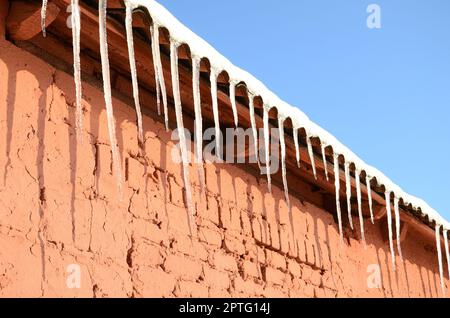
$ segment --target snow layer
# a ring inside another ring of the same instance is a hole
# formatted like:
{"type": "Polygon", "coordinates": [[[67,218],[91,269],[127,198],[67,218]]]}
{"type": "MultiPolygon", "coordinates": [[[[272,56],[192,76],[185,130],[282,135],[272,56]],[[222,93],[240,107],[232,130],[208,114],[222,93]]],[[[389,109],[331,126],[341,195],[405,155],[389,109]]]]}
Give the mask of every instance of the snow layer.
{"type": "Polygon", "coordinates": [[[291,119],[294,127],[293,129],[302,127],[306,130],[308,137],[318,137],[323,142],[332,147],[335,154],[343,155],[348,162],[352,162],[358,170],[363,171],[371,178],[376,178],[377,183],[384,186],[387,191],[394,192],[396,196],[402,200],[405,205],[411,205],[414,209],[419,210],[432,222],[442,225],[444,229],[450,229],[450,223],[443,218],[439,213],[422,200],[409,194],[404,191],[381,172],[375,168],[367,164],[339,141],[335,137],[313,122],[299,109],[290,105],[279,98],[262,83],[247,72],[235,66],[205,41],[199,37],[176,19],[173,15],[157,2],[153,0],[128,0],[135,8],[139,7],[146,8],[156,25],[164,27],[168,29],[172,41],[178,44],[185,43],[189,45],[192,55],[202,58],[208,58],[210,62],[212,70],[217,74],[224,70],[229,74],[231,84],[244,81],[251,96],[261,96],[264,102],[265,107],[276,107],[280,116],[291,119]]]}

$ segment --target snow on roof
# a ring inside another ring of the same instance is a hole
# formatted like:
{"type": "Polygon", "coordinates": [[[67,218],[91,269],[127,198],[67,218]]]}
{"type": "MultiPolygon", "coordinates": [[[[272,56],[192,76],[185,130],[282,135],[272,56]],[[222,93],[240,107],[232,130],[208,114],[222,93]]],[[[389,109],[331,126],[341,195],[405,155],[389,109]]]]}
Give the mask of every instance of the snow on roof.
{"type": "Polygon", "coordinates": [[[385,175],[377,169],[366,163],[330,133],[309,119],[300,109],[289,104],[281,99],[261,82],[252,75],[233,64],[208,43],[190,30],[177,19],[166,9],[154,0],[126,0],[125,2],[135,8],[142,7],[147,9],[154,23],[160,27],[164,27],[169,31],[171,40],[179,44],[187,44],[190,48],[192,56],[200,58],[206,58],[210,61],[211,67],[217,74],[225,70],[229,75],[230,79],[230,83],[235,84],[242,82],[246,84],[248,90],[252,95],[261,97],[264,102],[264,106],[267,110],[275,106],[280,115],[286,118],[291,118],[295,130],[303,127],[309,136],[320,138],[321,142],[328,146],[332,147],[335,154],[342,155],[347,162],[352,162],[358,171],[364,171],[371,179],[376,178],[377,183],[384,186],[387,192],[393,192],[396,198],[402,199],[405,205],[411,205],[414,209],[419,211],[431,221],[442,226],[446,230],[450,230],[450,223],[446,220],[434,209],[423,200],[408,193],[403,190],[385,175]]]}

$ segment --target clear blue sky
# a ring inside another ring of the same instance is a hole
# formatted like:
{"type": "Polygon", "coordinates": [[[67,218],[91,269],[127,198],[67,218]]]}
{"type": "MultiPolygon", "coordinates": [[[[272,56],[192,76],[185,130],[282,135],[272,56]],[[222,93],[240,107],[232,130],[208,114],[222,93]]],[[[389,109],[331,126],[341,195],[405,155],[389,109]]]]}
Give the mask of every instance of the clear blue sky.
{"type": "Polygon", "coordinates": [[[253,74],[286,101],[301,108],[311,119],[329,131],[367,162],[382,171],[406,191],[422,198],[449,220],[450,172],[448,165],[450,154],[450,0],[282,0],[232,0],[222,1],[200,0],[183,1],[177,0],[158,0],[182,22],[210,43],[234,63],[253,74]],[[367,29],[367,6],[373,3],[380,5],[382,29],[367,29]]]}

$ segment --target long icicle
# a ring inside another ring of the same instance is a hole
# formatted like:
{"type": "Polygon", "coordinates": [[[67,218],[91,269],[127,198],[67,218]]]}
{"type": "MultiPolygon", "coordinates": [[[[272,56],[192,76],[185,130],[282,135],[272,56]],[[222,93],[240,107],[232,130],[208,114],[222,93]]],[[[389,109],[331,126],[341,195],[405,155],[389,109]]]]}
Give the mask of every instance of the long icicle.
{"type": "Polygon", "coordinates": [[[169,128],[168,106],[167,99],[167,95],[162,64],[161,60],[161,56],[159,44],[159,27],[157,24],[153,24],[153,27],[151,27],[152,43],[152,53],[154,56],[154,63],[156,63],[156,67],[158,75],[159,85],[161,92],[163,103],[164,115],[166,132],[169,128]]]}
{"type": "Polygon", "coordinates": [[[399,200],[396,196],[394,199],[394,207],[395,219],[396,231],[396,235],[397,247],[400,258],[403,263],[403,256],[401,246],[401,227],[399,207],[399,200]]]}
{"type": "Polygon", "coordinates": [[[364,225],[364,220],[362,212],[362,200],[360,178],[360,171],[356,168],[355,174],[355,178],[357,194],[358,211],[360,226],[361,235],[364,246],[366,246],[365,232],[364,225]]]}
{"type": "Polygon", "coordinates": [[[157,112],[158,116],[161,116],[161,91],[160,87],[159,80],[158,78],[155,78],[155,87],[157,102],[157,112]]]}
{"type": "Polygon", "coordinates": [[[44,37],[46,37],[46,14],[48,2],[48,0],[42,0],[41,15],[41,26],[42,32],[44,37]]]}
{"type": "Polygon", "coordinates": [[[171,39],[170,48],[171,71],[172,77],[172,83],[176,117],[177,127],[180,143],[180,147],[183,166],[183,176],[185,187],[186,200],[187,204],[190,230],[192,236],[194,233],[195,225],[192,202],[192,194],[189,173],[189,162],[187,146],[187,142],[185,134],[183,119],[181,100],[179,82],[178,59],[178,45],[171,39]]]}
{"type": "Polygon", "coordinates": [[[239,127],[238,126],[238,114],[236,102],[236,84],[234,81],[230,81],[230,99],[233,113],[235,128],[239,127]]]}
{"type": "Polygon", "coordinates": [[[324,168],[326,180],[329,181],[329,177],[327,165],[326,150],[326,144],[324,144],[321,140],[321,145],[322,157],[324,168]]]}
{"type": "Polygon", "coordinates": [[[298,133],[298,129],[294,128],[293,131],[293,136],[295,147],[296,155],[296,159],[298,168],[302,167],[301,166],[300,150],[299,143],[298,133]]]}
{"type": "Polygon", "coordinates": [[[268,184],[268,189],[271,194],[271,180],[270,159],[270,146],[269,125],[269,111],[264,107],[263,119],[263,123],[264,141],[265,159],[266,173],[268,184]]]}
{"type": "Polygon", "coordinates": [[[350,226],[352,230],[354,229],[353,224],[352,216],[351,203],[351,188],[350,169],[350,163],[346,161],[345,164],[345,172],[346,188],[347,206],[348,218],[350,226]]]}
{"type": "Polygon", "coordinates": [[[144,150],[144,140],[142,119],[142,115],[139,96],[139,89],[135,57],[134,48],[134,44],[132,22],[132,9],[131,5],[127,0],[126,5],[126,29],[127,43],[132,82],[133,94],[135,105],[137,121],[138,133],[138,143],[140,148],[144,150]]]}
{"type": "Polygon", "coordinates": [[[252,131],[254,147],[254,150],[255,154],[254,154],[256,161],[258,164],[259,168],[261,168],[259,157],[258,146],[258,135],[257,130],[255,116],[254,101],[254,97],[249,91],[248,95],[249,101],[249,109],[250,119],[252,131]]]}
{"type": "Polygon", "coordinates": [[[212,105],[213,115],[214,119],[216,140],[216,155],[220,162],[223,158],[222,153],[222,142],[220,125],[219,114],[218,104],[217,89],[217,79],[218,75],[216,71],[212,68],[211,67],[210,78],[211,91],[212,105]]]}
{"type": "Polygon", "coordinates": [[[284,131],[284,123],[285,119],[280,117],[279,116],[278,121],[280,146],[281,148],[281,154],[282,174],[283,184],[285,195],[285,199],[287,204],[290,210],[290,203],[288,185],[287,181],[286,164],[286,149],[284,131]]]}
{"type": "Polygon", "coordinates": [[[193,97],[194,101],[195,121],[196,161],[200,179],[201,188],[203,192],[205,188],[205,177],[203,167],[203,141],[202,137],[203,133],[202,116],[201,106],[200,83],[200,58],[195,56],[192,59],[193,70],[192,68],[193,76],[193,97]]]}
{"type": "Polygon", "coordinates": [[[339,156],[336,152],[333,156],[334,158],[334,171],[335,185],[336,205],[336,209],[337,213],[339,230],[340,235],[340,239],[341,245],[343,242],[342,218],[340,203],[340,181],[339,170],[340,172],[339,163],[339,156]]]}
{"type": "Polygon", "coordinates": [[[449,249],[448,234],[448,230],[446,229],[444,229],[443,233],[446,256],[448,271],[448,276],[450,280],[450,253],[449,249]]]}
{"type": "Polygon", "coordinates": [[[443,296],[444,298],[446,295],[445,285],[444,281],[443,268],[442,255],[441,244],[440,231],[441,225],[437,224],[436,225],[435,229],[436,237],[436,244],[438,257],[439,269],[440,280],[441,288],[443,296]]]}
{"type": "Polygon", "coordinates": [[[79,0],[71,0],[71,6],[72,10],[71,15],[72,31],[73,53],[73,64],[75,84],[76,102],[76,133],[78,141],[82,143],[83,141],[83,121],[82,98],[81,71],[80,52],[80,27],[81,29],[80,15],[79,0]]]}
{"type": "Polygon", "coordinates": [[[310,159],[313,172],[313,174],[316,180],[317,180],[317,173],[316,171],[315,160],[312,145],[310,137],[307,135],[306,137],[307,147],[310,159]]]}
{"type": "Polygon", "coordinates": [[[114,174],[116,175],[118,186],[119,199],[122,200],[123,195],[122,182],[122,172],[120,155],[117,142],[115,121],[113,113],[111,90],[110,74],[109,65],[108,48],[107,39],[106,20],[107,0],[99,0],[99,28],[100,48],[102,69],[104,93],[108,124],[109,136],[111,145],[114,174]]]}
{"type": "Polygon", "coordinates": [[[392,260],[393,268],[394,271],[396,271],[396,266],[395,253],[393,243],[392,218],[390,197],[391,193],[390,191],[386,191],[385,194],[386,207],[387,215],[388,233],[389,239],[389,243],[392,260]]]}
{"type": "Polygon", "coordinates": [[[157,101],[157,108],[158,116],[162,115],[161,114],[161,91],[159,74],[158,67],[157,58],[157,54],[156,52],[159,48],[159,42],[155,44],[154,37],[154,32],[155,24],[154,24],[150,26],[151,43],[152,53],[152,57],[154,69],[155,81],[155,86],[157,101]]]}
{"type": "Polygon", "coordinates": [[[371,181],[369,176],[367,174],[366,177],[366,183],[368,199],[370,214],[371,219],[371,223],[374,224],[374,219],[373,206],[371,188],[371,181]]]}

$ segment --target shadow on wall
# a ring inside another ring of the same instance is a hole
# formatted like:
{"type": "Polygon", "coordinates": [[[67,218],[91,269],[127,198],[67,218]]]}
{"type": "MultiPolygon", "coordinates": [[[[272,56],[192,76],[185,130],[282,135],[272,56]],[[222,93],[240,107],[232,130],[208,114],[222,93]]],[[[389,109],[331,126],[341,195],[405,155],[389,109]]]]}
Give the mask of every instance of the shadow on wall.
{"type": "MultiPolygon", "coordinates": [[[[45,261],[46,257],[45,250],[44,225],[45,195],[45,176],[44,172],[45,142],[45,132],[47,117],[48,94],[52,94],[53,83],[42,77],[39,78],[39,88],[42,92],[37,102],[37,113],[38,113],[36,130],[32,127],[31,131],[24,131],[19,127],[15,127],[15,116],[19,116],[21,97],[25,94],[31,94],[26,87],[18,86],[18,76],[22,73],[28,71],[27,65],[22,66],[17,64],[15,60],[9,60],[8,56],[2,56],[3,61],[8,68],[7,74],[6,117],[6,139],[4,144],[6,145],[6,162],[3,169],[3,190],[8,186],[8,172],[13,169],[12,158],[16,154],[20,159],[19,149],[12,148],[13,138],[13,134],[19,134],[28,133],[27,139],[35,137],[38,139],[35,162],[37,176],[33,177],[35,171],[26,171],[36,182],[37,187],[35,191],[39,194],[38,205],[38,214],[39,218],[37,236],[39,243],[41,263],[41,289],[43,297],[44,288],[43,284],[46,279],[46,270],[45,261]]],[[[33,79],[38,81],[38,77],[33,79]]]]}

